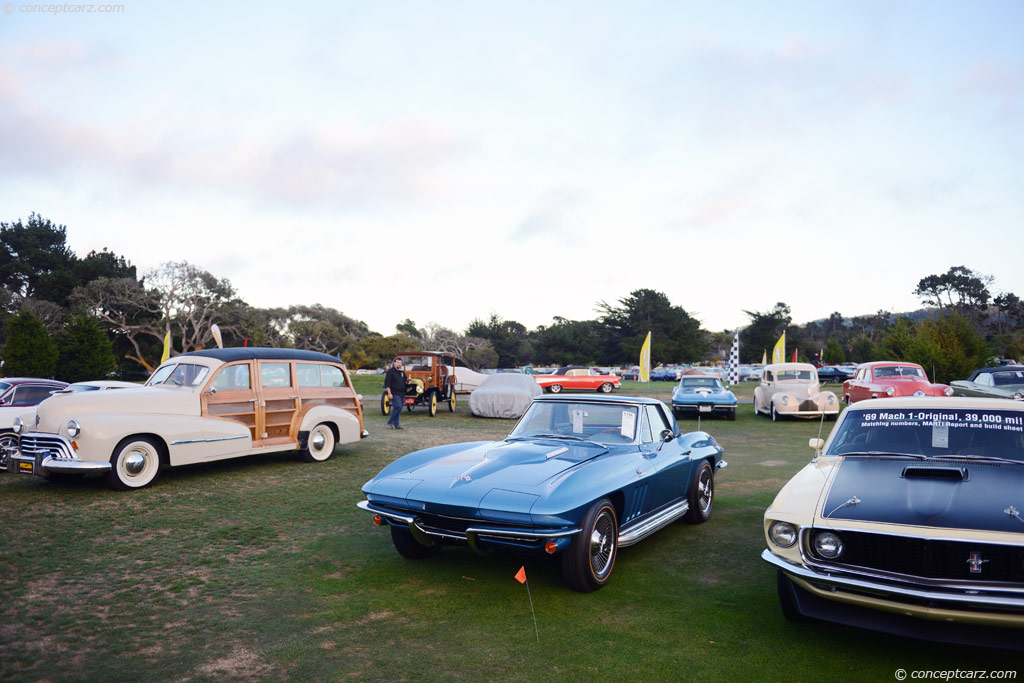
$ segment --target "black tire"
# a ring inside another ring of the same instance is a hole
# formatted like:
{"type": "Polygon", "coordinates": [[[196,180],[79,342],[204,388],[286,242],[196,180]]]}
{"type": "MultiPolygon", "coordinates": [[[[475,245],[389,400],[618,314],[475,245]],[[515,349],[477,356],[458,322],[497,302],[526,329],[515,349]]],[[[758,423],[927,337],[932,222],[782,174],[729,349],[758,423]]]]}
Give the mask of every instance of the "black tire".
{"type": "Polygon", "coordinates": [[[730,421],[735,421],[736,419],[736,409],[734,408],[730,409],[727,415],[727,419],[730,421]]]}
{"type": "Polygon", "coordinates": [[[382,415],[387,416],[390,414],[390,408],[391,400],[386,391],[381,394],[380,404],[382,415]]]}
{"type": "Polygon", "coordinates": [[[456,412],[457,399],[455,391],[451,389],[448,401],[448,406],[449,412],[456,412]]]}
{"type": "Polygon", "coordinates": [[[780,420],[780,417],[777,413],[774,402],[773,400],[770,407],[770,415],[773,422],[776,422],[780,420]]]}
{"type": "Polygon", "coordinates": [[[556,394],[561,392],[562,388],[563,387],[559,384],[552,384],[549,388],[549,392],[556,394]]]}
{"type": "Polygon", "coordinates": [[[113,488],[119,490],[132,490],[147,487],[155,481],[161,468],[161,447],[152,437],[134,436],[122,440],[114,449],[110,459],[112,468],[105,476],[106,482],[113,488]]]}
{"type": "Polygon", "coordinates": [[[330,426],[325,423],[320,423],[313,428],[310,432],[307,439],[307,447],[300,453],[300,457],[306,462],[322,462],[328,460],[333,454],[336,444],[336,439],[333,431],[330,426]]]}
{"type": "Polygon", "coordinates": [[[714,470],[710,463],[704,460],[696,470],[687,498],[690,507],[685,516],[686,523],[699,524],[706,522],[711,516],[714,500],[714,470]]]}
{"type": "Polygon", "coordinates": [[[0,433],[0,472],[6,472],[9,462],[7,451],[8,446],[17,448],[19,441],[19,437],[13,431],[7,430],[0,433]]]}
{"type": "Polygon", "coordinates": [[[605,382],[599,387],[598,391],[601,393],[611,393],[613,389],[613,385],[609,382],[605,382]]]}
{"type": "Polygon", "coordinates": [[[804,622],[808,620],[800,611],[798,605],[796,597],[796,592],[798,589],[788,577],[781,570],[777,570],[777,588],[781,611],[786,619],[793,622],[804,622]]]}
{"type": "Polygon", "coordinates": [[[393,544],[400,555],[407,559],[423,559],[432,556],[438,552],[440,546],[425,546],[416,541],[413,537],[410,531],[406,528],[391,526],[391,535],[393,544]]]}
{"type": "Polygon", "coordinates": [[[581,532],[575,535],[569,548],[562,556],[563,573],[566,581],[570,588],[579,592],[588,593],[599,589],[607,583],[611,576],[618,548],[617,538],[618,534],[617,516],[614,508],[606,498],[602,498],[592,505],[583,519],[581,532]]]}
{"type": "Polygon", "coordinates": [[[428,412],[431,417],[435,417],[437,413],[438,401],[438,393],[435,391],[431,391],[428,400],[428,412]]]}

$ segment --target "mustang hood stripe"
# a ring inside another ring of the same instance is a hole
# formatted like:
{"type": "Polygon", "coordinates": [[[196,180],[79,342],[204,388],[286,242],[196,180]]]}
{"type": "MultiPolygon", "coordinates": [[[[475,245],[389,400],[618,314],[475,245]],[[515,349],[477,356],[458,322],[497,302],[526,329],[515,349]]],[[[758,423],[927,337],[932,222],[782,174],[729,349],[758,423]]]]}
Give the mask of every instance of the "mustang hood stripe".
{"type": "Polygon", "coordinates": [[[1024,536],[1024,525],[1005,510],[1012,507],[1017,510],[1024,509],[1024,466],[958,461],[929,462],[894,458],[877,457],[873,458],[847,458],[842,462],[820,513],[828,520],[852,520],[943,528],[1010,532],[1024,536]],[[961,468],[965,471],[962,478],[957,471],[961,468]],[[931,468],[935,476],[929,476],[931,468]]]}

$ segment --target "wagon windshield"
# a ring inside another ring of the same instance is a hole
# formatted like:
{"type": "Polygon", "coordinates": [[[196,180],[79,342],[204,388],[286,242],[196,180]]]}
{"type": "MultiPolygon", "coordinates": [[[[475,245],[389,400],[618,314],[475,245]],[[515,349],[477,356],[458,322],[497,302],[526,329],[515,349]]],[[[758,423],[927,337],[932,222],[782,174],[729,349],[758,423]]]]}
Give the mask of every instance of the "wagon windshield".
{"type": "Polygon", "coordinates": [[[531,406],[512,432],[509,438],[535,437],[543,436],[570,439],[584,439],[598,443],[607,444],[632,442],[635,438],[638,421],[638,408],[634,406],[610,404],[555,402],[536,401],[531,406]]]}
{"type": "Polygon", "coordinates": [[[205,379],[209,371],[207,367],[201,365],[182,363],[164,365],[158,368],[147,382],[146,386],[164,385],[185,386],[197,386],[205,379]]]}
{"type": "Polygon", "coordinates": [[[907,455],[922,458],[956,459],[987,458],[1006,459],[1024,463],[1024,411],[940,408],[848,411],[833,438],[826,455],[868,454],[873,455],[907,455]]]}

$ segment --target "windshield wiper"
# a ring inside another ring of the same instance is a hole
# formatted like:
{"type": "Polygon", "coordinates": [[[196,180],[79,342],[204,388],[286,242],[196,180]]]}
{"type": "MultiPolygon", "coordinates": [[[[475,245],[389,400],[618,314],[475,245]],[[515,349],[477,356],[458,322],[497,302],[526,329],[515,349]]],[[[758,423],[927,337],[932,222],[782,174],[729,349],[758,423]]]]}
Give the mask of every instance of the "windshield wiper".
{"type": "Polygon", "coordinates": [[[928,460],[927,456],[920,454],[913,454],[889,452],[877,451],[865,451],[861,452],[856,452],[833,454],[825,454],[828,455],[834,455],[842,457],[857,456],[875,456],[898,457],[903,457],[921,460],[928,460]]]}
{"type": "Polygon", "coordinates": [[[970,460],[986,462],[994,462],[1018,465],[1024,465],[1024,462],[1016,460],[994,456],[989,456],[964,454],[958,455],[938,455],[931,458],[937,460],[970,460]]]}
{"type": "Polygon", "coordinates": [[[590,444],[601,447],[601,445],[587,438],[574,435],[549,433],[541,433],[512,437],[517,439],[540,438],[568,439],[590,444]]]}

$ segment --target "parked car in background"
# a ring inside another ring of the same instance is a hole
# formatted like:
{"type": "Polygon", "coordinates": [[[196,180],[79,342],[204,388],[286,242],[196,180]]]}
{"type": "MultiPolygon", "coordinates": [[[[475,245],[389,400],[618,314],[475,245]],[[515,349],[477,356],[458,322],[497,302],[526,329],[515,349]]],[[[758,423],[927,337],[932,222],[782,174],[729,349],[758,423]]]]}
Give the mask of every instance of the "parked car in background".
{"type": "Polygon", "coordinates": [[[820,382],[832,382],[841,383],[853,377],[855,373],[850,371],[846,367],[834,365],[819,367],[817,371],[820,382]]]}
{"type": "Polygon", "coordinates": [[[59,391],[68,386],[66,382],[33,378],[0,378],[0,471],[5,471],[8,465],[10,454],[17,449],[18,437],[14,430],[15,418],[19,417],[26,423],[34,420],[37,405],[51,396],[54,391],[59,391]]]}
{"type": "Polygon", "coordinates": [[[619,548],[632,545],[678,519],[700,524],[709,518],[713,508],[715,470],[725,466],[720,445],[704,431],[681,434],[669,411],[656,399],[626,397],[565,395],[537,397],[505,441],[450,444],[413,452],[394,461],[362,487],[367,499],[357,505],[374,515],[375,524],[389,526],[393,545],[402,556],[412,559],[427,558],[444,545],[467,545],[481,554],[501,550],[544,556],[561,555],[563,574],[570,588],[582,592],[596,591],[609,581],[619,548]]]}
{"type": "Polygon", "coordinates": [[[681,375],[681,371],[675,368],[665,367],[659,367],[652,370],[650,374],[650,381],[669,381],[673,382],[679,379],[681,375]]]}
{"type": "Polygon", "coordinates": [[[574,366],[567,366],[557,369],[553,374],[545,375],[533,375],[534,379],[543,390],[552,393],[560,393],[563,389],[576,390],[595,390],[602,393],[609,393],[621,385],[620,378],[614,375],[607,375],[593,374],[589,368],[574,366]]]}
{"type": "Polygon", "coordinates": [[[113,380],[96,380],[90,381],[75,382],[62,389],[53,393],[72,393],[88,391],[102,391],[115,389],[132,388],[139,388],[142,384],[130,382],[113,380]]]}
{"type": "Polygon", "coordinates": [[[1024,365],[1008,365],[999,367],[985,368],[974,371],[968,380],[955,380],[950,384],[956,396],[968,396],[1024,400],[1024,365]]]}
{"type": "Polygon", "coordinates": [[[919,364],[904,362],[878,361],[861,364],[853,378],[843,383],[843,399],[848,403],[855,403],[864,399],[906,396],[953,396],[953,391],[948,385],[930,383],[923,368],[919,364]]]}
{"type": "Polygon", "coordinates": [[[639,368],[633,368],[625,369],[620,372],[620,380],[628,380],[639,381],[640,377],[640,372],[639,368]]]}
{"type": "Polygon", "coordinates": [[[767,547],[761,557],[777,569],[778,596],[783,614],[790,620],[818,619],[927,640],[1021,649],[1024,639],[1024,403],[976,398],[906,397],[860,401],[847,409],[826,440],[810,439],[816,457],[785,485],[765,513],[763,525],[767,547]]]}
{"type": "Polygon", "coordinates": [[[724,386],[721,380],[715,377],[694,375],[684,375],[680,380],[678,386],[674,389],[671,402],[674,415],[678,418],[684,415],[713,414],[723,415],[730,420],[735,420],[737,400],[734,394],[724,386]]]}
{"type": "Polygon", "coordinates": [[[54,474],[104,474],[111,487],[124,490],[149,486],[165,466],[177,466],[279,451],[299,451],[305,461],[316,462],[328,460],[339,443],[354,442],[365,436],[360,400],[353,389],[346,369],[335,357],[307,350],[250,348],[208,349],[178,355],[158,366],[144,387],[56,394],[39,406],[38,421],[25,422],[16,417],[14,429],[20,433],[19,453],[11,457],[11,470],[44,477],[54,474]]]}
{"type": "Polygon", "coordinates": [[[773,421],[785,417],[797,417],[812,418],[825,416],[832,420],[839,414],[840,406],[835,394],[829,391],[821,391],[814,365],[807,363],[781,363],[764,366],[759,386],[755,388],[753,401],[755,414],[760,413],[771,416],[773,421]]]}
{"type": "MultiPolygon", "coordinates": [[[[457,403],[456,394],[457,379],[450,369],[454,367],[455,357],[451,354],[435,352],[412,351],[399,353],[395,357],[402,360],[406,376],[406,384],[403,404],[410,413],[416,405],[425,407],[431,417],[436,416],[438,406],[441,402],[447,405],[449,412],[455,412],[457,403]]],[[[381,413],[386,416],[390,414],[392,400],[386,390],[381,392],[380,403],[381,413]]]]}

